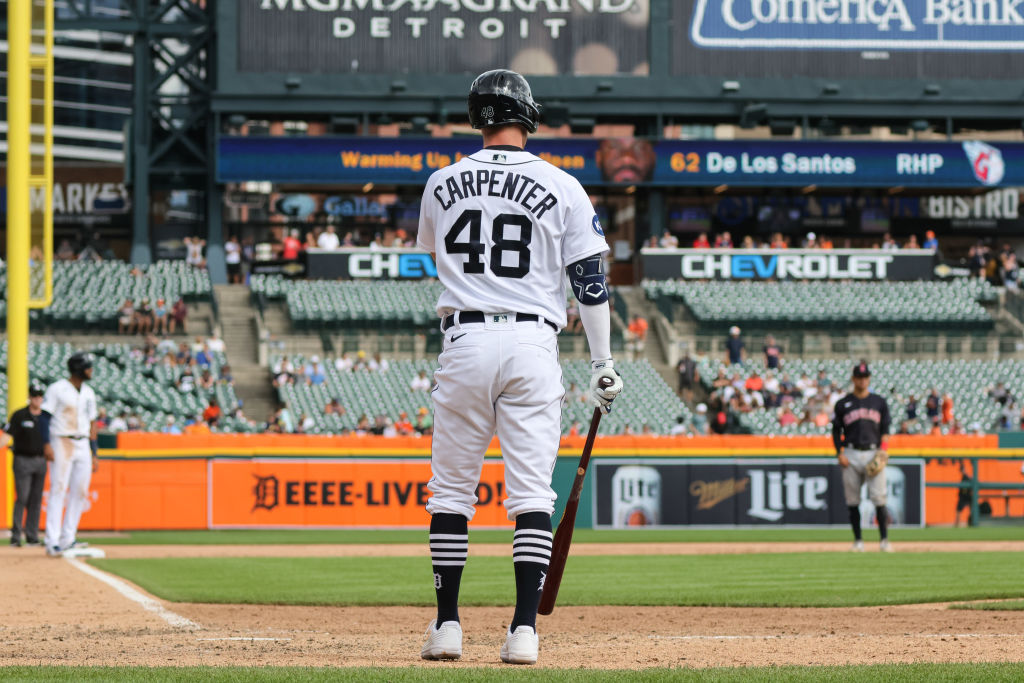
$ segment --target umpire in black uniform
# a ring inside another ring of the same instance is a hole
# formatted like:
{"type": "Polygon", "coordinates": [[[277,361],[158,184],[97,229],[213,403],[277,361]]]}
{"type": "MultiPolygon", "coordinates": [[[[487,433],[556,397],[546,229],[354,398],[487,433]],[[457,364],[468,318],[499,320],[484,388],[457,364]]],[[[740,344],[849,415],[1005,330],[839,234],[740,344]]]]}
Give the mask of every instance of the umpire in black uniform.
{"type": "Polygon", "coordinates": [[[45,388],[37,384],[32,384],[29,391],[29,404],[12,414],[8,423],[3,426],[3,433],[13,441],[13,469],[16,493],[10,542],[12,546],[19,547],[25,542],[33,546],[40,545],[39,522],[44,484],[47,471],[47,461],[54,457],[49,441],[49,414],[41,409],[45,388]]]}
{"type": "Polygon", "coordinates": [[[869,390],[871,371],[863,360],[855,366],[852,373],[853,392],[845,395],[835,404],[833,423],[833,439],[842,475],[845,496],[855,540],[852,550],[860,553],[864,549],[861,531],[861,515],[860,510],[861,490],[866,480],[870,500],[875,505],[880,534],[880,551],[891,552],[887,534],[888,513],[887,508],[887,490],[884,467],[872,477],[865,469],[879,451],[885,456],[890,425],[890,413],[885,399],[869,390]]]}

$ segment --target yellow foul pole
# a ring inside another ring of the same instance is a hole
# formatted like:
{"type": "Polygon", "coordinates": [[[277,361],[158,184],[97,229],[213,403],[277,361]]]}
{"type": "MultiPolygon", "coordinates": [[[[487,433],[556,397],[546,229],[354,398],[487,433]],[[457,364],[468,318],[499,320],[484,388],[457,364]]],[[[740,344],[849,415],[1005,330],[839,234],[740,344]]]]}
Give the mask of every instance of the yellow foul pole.
{"type": "Polygon", "coordinates": [[[16,0],[8,2],[7,114],[8,120],[7,178],[7,282],[8,392],[7,403],[8,415],[28,400],[28,355],[29,249],[31,226],[29,185],[30,167],[30,129],[31,107],[30,52],[32,5],[31,0],[16,0]]]}

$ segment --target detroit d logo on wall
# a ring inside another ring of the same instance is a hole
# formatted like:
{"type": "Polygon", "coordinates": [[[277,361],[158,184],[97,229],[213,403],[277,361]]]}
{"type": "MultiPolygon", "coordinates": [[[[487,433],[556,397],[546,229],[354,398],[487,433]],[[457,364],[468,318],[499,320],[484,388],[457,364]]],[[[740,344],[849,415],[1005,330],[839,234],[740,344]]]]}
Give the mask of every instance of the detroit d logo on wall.
{"type": "Polygon", "coordinates": [[[256,478],[256,482],[253,487],[254,499],[253,511],[260,508],[268,510],[272,510],[278,505],[279,499],[279,482],[276,476],[261,477],[257,475],[252,475],[256,478]]]}

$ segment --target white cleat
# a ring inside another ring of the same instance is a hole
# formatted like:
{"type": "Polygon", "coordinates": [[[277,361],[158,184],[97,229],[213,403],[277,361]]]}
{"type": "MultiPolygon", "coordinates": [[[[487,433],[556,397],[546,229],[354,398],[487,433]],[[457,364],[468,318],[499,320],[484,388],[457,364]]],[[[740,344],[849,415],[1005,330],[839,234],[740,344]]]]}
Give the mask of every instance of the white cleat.
{"type": "Polygon", "coordinates": [[[46,547],[46,552],[47,556],[52,557],[61,557],[63,553],[59,546],[46,547]]]}
{"type": "Polygon", "coordinates": [[[421,658],[428,660],[452,660],[459,659],[462,654],[462,631],[460,623],[455,621],[446,621],[436,628],[436,620],[432,620],[428,626],[426,633],[427,639],[421,651],[421,658]]]}
{"type": "Polygon", "coordinates": [[[505,643],[501,646],[500,656],[502,662],[514,664],[535,664],[537,660],[539,640],[535,629],[521,624],[514,632],[508,632],[505,643]]]}
{"type": "Polygon", "coordinates": [[[880,552],[888,553],[893,552],[893,548],[887,538],[880,541],[880,552]]]}
{"type": "Polygon", "coordinates": [[[864,552],[864,545],[862,540],[856,540],[849,550],[852,552],[864,552]]]}

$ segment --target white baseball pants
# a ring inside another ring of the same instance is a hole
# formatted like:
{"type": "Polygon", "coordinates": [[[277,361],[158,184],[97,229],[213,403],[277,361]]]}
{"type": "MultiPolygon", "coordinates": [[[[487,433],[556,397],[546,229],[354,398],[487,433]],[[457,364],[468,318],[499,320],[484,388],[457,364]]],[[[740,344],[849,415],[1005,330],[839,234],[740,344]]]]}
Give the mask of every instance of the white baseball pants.
{"type": "Polygon", "coordinates": [[[76,440],[54,436],[51,441],[55,459],[49,463],[50,488],[46,508],[45,548],[51,548],[55,546],[65,550],[75,540],[80,517],[90,506],[89,492],[92,470],[91,450],[88,439],[76,440]]]}
{"type": "Polygon", "coordinates": [[[486,314],[484,323],[455,324],[444,332],[443,350],[439,357],[440,368],[435,372],[434,417],[431,464],[433,476],[427,487],[433,494],[425,507],[429,513],[454,513],[472,519],[485,452],[495,432],[499,438],[504,462],[507,499],[503,502],[510,520],[523,512],[553,512],[556,495],[550,485],[561,433],[561,403],[563,391],[555,330],[542,320],[515,322],[515,314],[486,314]]]}

